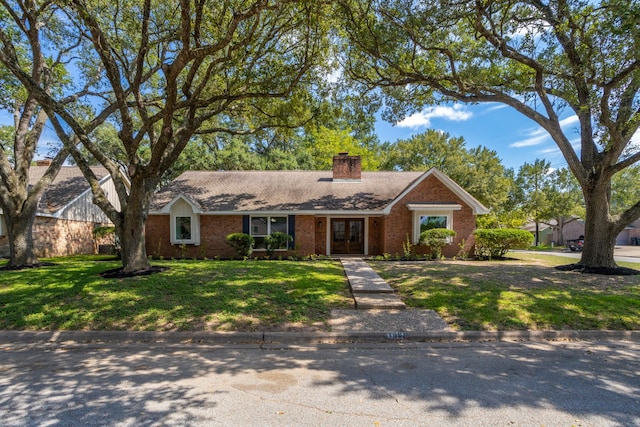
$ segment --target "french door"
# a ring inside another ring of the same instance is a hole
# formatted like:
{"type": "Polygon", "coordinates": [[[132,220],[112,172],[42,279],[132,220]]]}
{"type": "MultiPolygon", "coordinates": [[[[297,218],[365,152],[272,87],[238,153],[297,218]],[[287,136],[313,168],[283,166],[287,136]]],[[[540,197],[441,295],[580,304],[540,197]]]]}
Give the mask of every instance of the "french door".
{"type": "Polygon", "coordinates": [[[331,241],[332,245],[331,250],[332,254],[364,254],[364,219],[338,218],[333,218],[331,221],[331,241]]]}

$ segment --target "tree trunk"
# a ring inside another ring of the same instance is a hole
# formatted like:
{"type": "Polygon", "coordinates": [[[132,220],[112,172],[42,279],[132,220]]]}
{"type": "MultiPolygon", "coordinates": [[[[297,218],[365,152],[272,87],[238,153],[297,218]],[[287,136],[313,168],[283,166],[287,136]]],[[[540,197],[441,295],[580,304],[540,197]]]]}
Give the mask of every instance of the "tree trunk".
{"type": "Polygon", "coordinates": [[[3,212],[7,227],[7,235],[9,243],[10,255],[9,262],[6,266],[11,269],[16,269],[38,265],[39,261],[35,254],[32,230],[35,219],[36,209],[28,207],[29,204],[25,203],[24,209],[17,213],[9,211],[3,212]]]}
{"type": "Polygon", "coordinates": [[[614,251],[616,238],[619,231],[617,226],[609,212],[609,198],[607,189],[601,186],[595,186],[594,190],[584,191],[586,209],[584,243],[580,265],[589,268],[617,268],[614,258],[614,251]]]}
{"type": "Polygon", "coordinates": [[[564,246],[564,224],[565,226],[564,218],[558,218],[557,222],[558,232],[557,240],[556,244],[560,246],[564,246]]]}
{"type": "Polygon", "coordinates": [[[132,273],[150,269],[150,264],[146,254],[145,237],[145,226],[148,213],[149,203],[155,187],[141,180],[133,179],[127,206],[122,212],[122,219],[121,228],[116,223],[116,232],[120,240],[123,269],[123,273],[132,273]]]}

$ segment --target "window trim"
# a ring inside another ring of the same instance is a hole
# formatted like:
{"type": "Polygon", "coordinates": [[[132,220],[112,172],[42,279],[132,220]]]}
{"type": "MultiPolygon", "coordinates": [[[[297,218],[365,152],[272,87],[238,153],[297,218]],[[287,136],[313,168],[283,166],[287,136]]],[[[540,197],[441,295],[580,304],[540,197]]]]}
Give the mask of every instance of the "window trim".
{"type": "MultiPolygon", "coordinates": [[[[270,218],[285,218],[285,223],[286,229],[285,234],[291,235],[289,232],[289,217],[286,215],[249,215],[249,235],[255,238],[258,237],[264,238],[268,236],[272,233],[271,228],[272,223],[270,218]],[[254,218],[267,218],[267,234],[254,234],[252,228],[252,222],[254,218]]],[[[266,248],[254,248],[254,251],[266,251],[266,248]]],[[[275,249],[275,251],[286,251],[290,248],[286,247],[286,248],[275,249]]]]}
{"type": "Polygon", "coordinates": [[[418,244],[420,237],[420,219],[424,216],[442,216],[446,217],[447,224],[446,229],[454,230],[453,212],[457,210],[461,210],[463,206],[457,205],[439,205],[417,204],[410,204],[406,206],[413,213],[412,224],[412,244],[418,244]]]}
{"type": "Polygon", "coordinates": [[[170,224],[171,244],[187,244],[198,245],[200,244],[199,221],[199,215],[195,213],[188,214],[178,213],[179,214],[172,213],[170,216],[170,224]],[[176,234],[177,222],[178,218],[190,218],[191,238],[189,239],[178,239],[176,234]]]}

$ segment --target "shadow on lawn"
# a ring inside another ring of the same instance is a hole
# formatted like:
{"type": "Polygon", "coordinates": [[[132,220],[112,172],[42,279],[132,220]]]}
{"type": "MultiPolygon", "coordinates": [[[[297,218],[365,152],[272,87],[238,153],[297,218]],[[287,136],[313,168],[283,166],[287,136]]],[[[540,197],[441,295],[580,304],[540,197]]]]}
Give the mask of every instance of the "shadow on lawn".
{"type": "Polygon", "coordinates": [[[228,261],[174,261],[165,263],[170,269],[159,274],[111,279],[100,277],[103,272],[112,270],[117,264],[101,263],[88,264],[72,262],[30,271],[3,273],[4,284],[0,286],[3,297],[0,320],[0,329],[181,330],[238,330],[243,331],[300,329],[305,328],[326,329],[331,308],[347,308],[353,301],[348,294],[346,281],[339,265],[331,263],[254,262],[228,261]]]}
{"type": "Polygon", "coordinates": [[[405,303],[412,308],[434,309],[450,324],[462,330],[494,330],[603,329],[614,329],[619,330],[640,329],[640,277],[591,275],[560,271],[551,267],[513,262],[447,262],[430,263],[402,263],[394,265],[387,263],[373,263],[376,269],[398,293],[405,303]]]}

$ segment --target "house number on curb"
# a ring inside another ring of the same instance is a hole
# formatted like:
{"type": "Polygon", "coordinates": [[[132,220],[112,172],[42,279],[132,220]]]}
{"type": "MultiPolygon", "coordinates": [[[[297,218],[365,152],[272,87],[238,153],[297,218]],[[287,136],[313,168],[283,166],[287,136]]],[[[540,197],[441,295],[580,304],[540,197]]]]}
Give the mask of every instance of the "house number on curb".
{"type": "Polygon", "coordinates": [[[389,333],[386,333],[385,336],[386,339],[403,339],[407,338],[407,334],[403,332],[393,332],[389,333]]]}

